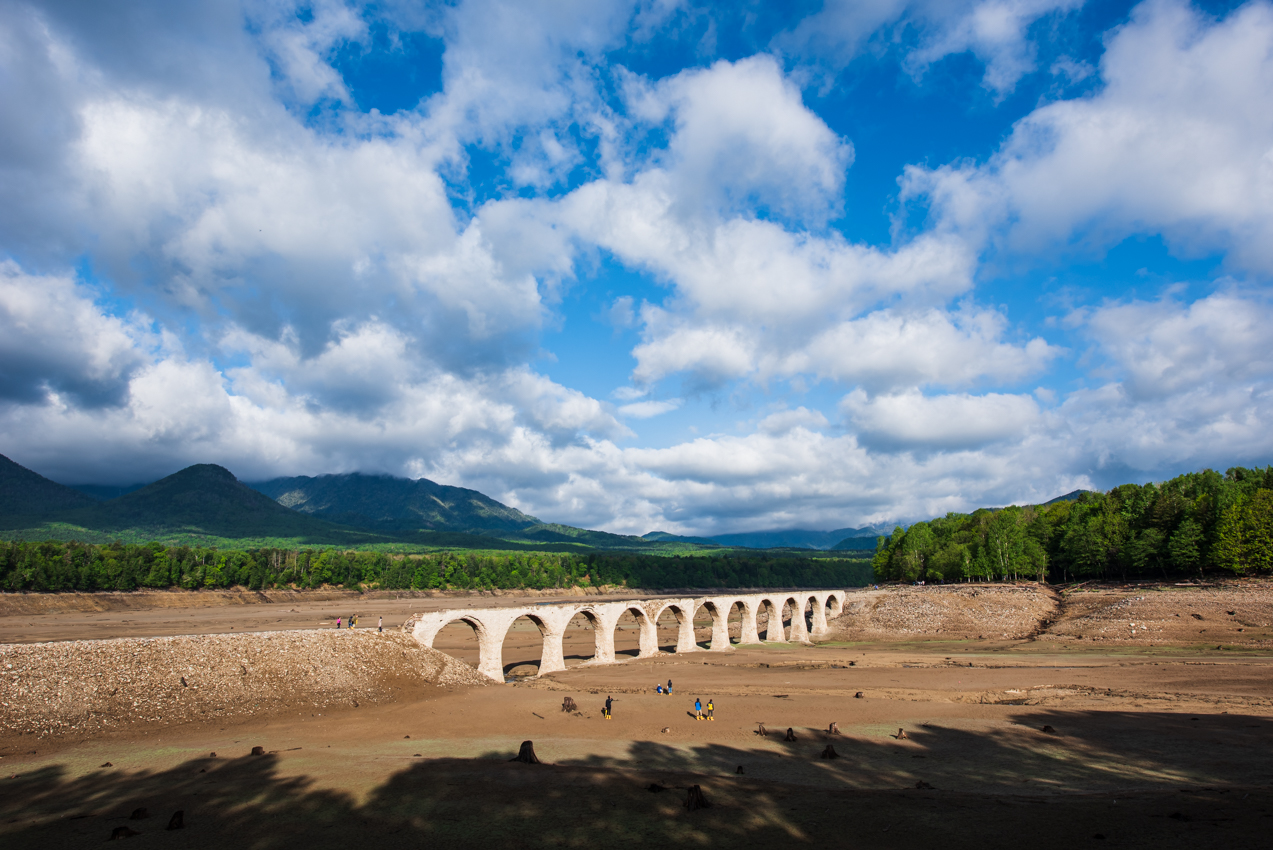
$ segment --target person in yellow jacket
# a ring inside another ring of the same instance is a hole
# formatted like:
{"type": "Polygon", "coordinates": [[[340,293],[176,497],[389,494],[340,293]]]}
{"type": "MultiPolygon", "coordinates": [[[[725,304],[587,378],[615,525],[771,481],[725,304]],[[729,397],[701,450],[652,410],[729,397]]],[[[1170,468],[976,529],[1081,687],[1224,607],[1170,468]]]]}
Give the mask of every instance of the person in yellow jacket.
{"type": "Polygon", "coordinates": [[[714,705],[713,700],[709,699],[706,710],[706,719],[710,720],[714,720],[713,714],[714,710],[714,705]]]}

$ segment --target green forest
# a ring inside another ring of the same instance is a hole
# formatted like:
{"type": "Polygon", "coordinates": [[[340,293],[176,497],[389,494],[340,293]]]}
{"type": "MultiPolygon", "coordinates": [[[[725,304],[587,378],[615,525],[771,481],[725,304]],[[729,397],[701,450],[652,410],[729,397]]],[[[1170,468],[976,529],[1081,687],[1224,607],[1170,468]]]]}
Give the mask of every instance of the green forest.
{"type": "Polygon", "coordinates": [[[339,586],[351,589],[535,589],[614,585],[646,589],[752,587],[841,587],[865,585],[872,578],[869,561],[846,554],[724,551],[690,557],[652,555],[624,552],[565,553],[468,550],[412,555],[338,549],[289,549],[269,548],[238,550],[145,544],[12,541],[0,544],[0,588],[9,591],[129,591],[141,588],[312,588],[339,586]]]}
{"type": "Polygon", "coordinates": [[[979,510],[969,514],[952,513],[879,538],[872,564],[877,581],[975,581],[1023,579],[1054,581],[1151,579],[1205,574],[1240,575],[1266,573],[1273,569],[1273,467],[1250,469],[1235,467],[1222,474],[1210,469],[1181,475],[1161,484],[1123,485],[1104,493],[1084,492],[1076,499],[1046,505],[979,510]]]}

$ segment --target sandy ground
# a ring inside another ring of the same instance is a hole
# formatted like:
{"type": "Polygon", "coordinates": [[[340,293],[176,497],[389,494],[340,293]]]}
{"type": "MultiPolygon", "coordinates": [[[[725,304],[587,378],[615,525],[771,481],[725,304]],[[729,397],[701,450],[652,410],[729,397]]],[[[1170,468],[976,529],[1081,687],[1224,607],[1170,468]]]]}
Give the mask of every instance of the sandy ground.
{"type": "MultiPolygon", "coordinates": [[[[917,608],[912,589],[861,597],[870,603],[842,619],[841,639],[816,646],[766,645],[636,660],[605,666],[576,665],[561,673],[502,686],[429,690],[390,702],[307,712],[46,737],[0,736],[0,838],[6,846],[75,847],[105,841],[118,826],[141,833],[128,840],[155,847],[419,846],[440,840],[464,847],[760,846],[774,843],[877,847],[1268,846],[1273,822],[1273,655],[1241,629],[1261,629],[1271,590],[1250,586],[1152,591],[1152,611],[1145,588],[1083,590],[1047,601],[1049,590],[1001,600],[1005,623],[1037,607],[1048,622],[1029,637],[963,638],[988,608],[963,608],[947,589],[922,596],[936,625],[926,631],[901,624],[891,639],[851,639],[917,608]],[[1197,641],[1197,628],[1221,628],[1247,645],[1197,641]],[[509,763],[522,740],[532,740],[543,765],[509,763]],[[699,785],[713,807],[691,812],[682,806],[691,785],[699,785]],[[1120,624],[1130,609],[1151,628],[1133,640],[1120,624]],[[693,698],[714,699],[715,721],[693,719],[693,698]],[[615,697],[613,721],[599,717],[605,695],[615,697]],[[184,830],[164,829],[176,810],[184,812],[184,830]],[[671,678],[674,696],[656,696],[652,687],[671,678]],[[578,715],[560,710],[566,695],[579,703],[578,715]],[[1104,642],[1088,623],[1113,628],[1104,642]],[[839,758],[820,758],[829,744],[839,758]],[[140,807],[149,817],[128,819],[140,807]]],[[[505,642],[506,663],[535,656],[536,632],[516,631],[505,642]]],[[[591,634],[582,628],[572,635],[577,656],[588,654],[591,634]]],[[[244,629],[257,614],[244,604],[238,620],[212,619],[244,629]]],[[[187,610],[168,619],[185,627],[205,615],[187,610]]]]}

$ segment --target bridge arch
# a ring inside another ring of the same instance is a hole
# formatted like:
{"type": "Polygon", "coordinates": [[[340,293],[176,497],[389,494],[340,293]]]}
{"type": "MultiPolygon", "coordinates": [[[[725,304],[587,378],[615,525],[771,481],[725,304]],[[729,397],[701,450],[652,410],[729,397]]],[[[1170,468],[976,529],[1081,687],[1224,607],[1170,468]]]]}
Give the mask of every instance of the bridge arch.
{"type": "Polygon", "coordinates": [[[682,600],[675,600],[663,604],[657,607],[652,616],[652,620],[656,625],[663,620],[665,614],[669,612],[673,614],[677,630],[677,636],[674,652],[678,654],[694,651],[698,649],[695,638],[693,621],[694,613],[691,601],[688,605],[682,600]]]}
{"type": "Polygon", "coordinates": [[[780,597],[766,596],[758,601],[758,613],[764,613],[767,617],[765,634],[763,638],[764,642],[787,642],[782,620],[782,615],[784,600],[780,597]]]}

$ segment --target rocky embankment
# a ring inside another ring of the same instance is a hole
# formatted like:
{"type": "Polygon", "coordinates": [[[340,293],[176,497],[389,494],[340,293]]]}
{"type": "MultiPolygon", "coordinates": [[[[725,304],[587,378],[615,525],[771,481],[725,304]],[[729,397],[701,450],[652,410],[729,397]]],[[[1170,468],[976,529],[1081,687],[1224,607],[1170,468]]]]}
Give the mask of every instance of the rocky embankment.
{"type": "Polygon", "coordinates": [[[1060,615],[1059,595],[1050,589],[1034,585],[986,585],[964,586],[947,585],[923,587],[903,586],[849,594],[844,615],[831,622],[834,639],[857,641],[890,641],[914,639],[971,640],[1020,640],[1036,635],[1060,615]]]}
{"type": "Polygon", "coordinates": [[[367,631],[302,631],[81,641],[0,646],[0,735],[94,735],[114,730],[210,721],[234,721],[262,715],[306,713],[392,701],[428,688],[490,684],[488,680],[466,664],[422,646],[405,635],[367,631]]]}
{"type": "Polygon", "coordinates": [[[1168,583],[1138,586],[1080,586],[1062,590],[1036,585],[897,586],[850,594],[844,615],[831,622],[833,640],[885,642],[912,640],[1035,640],[1142,646],[1256,649],[1273,647],[1273,583],[1266,580],[1232,580],[1205,585],[1168,583]]]}
{"type": "Polygon", "coordinates": [[[1170,645],[1215,648],[1273,648],[1273,583],[1257,580],[1237,580],[1206,586],[1163,585],[1140,589],[1104,588],[1080,588],[1063,594],[1063,616],[1038,637],[1042,640],[1099,642],[1132,645],[1170,645]]]}

